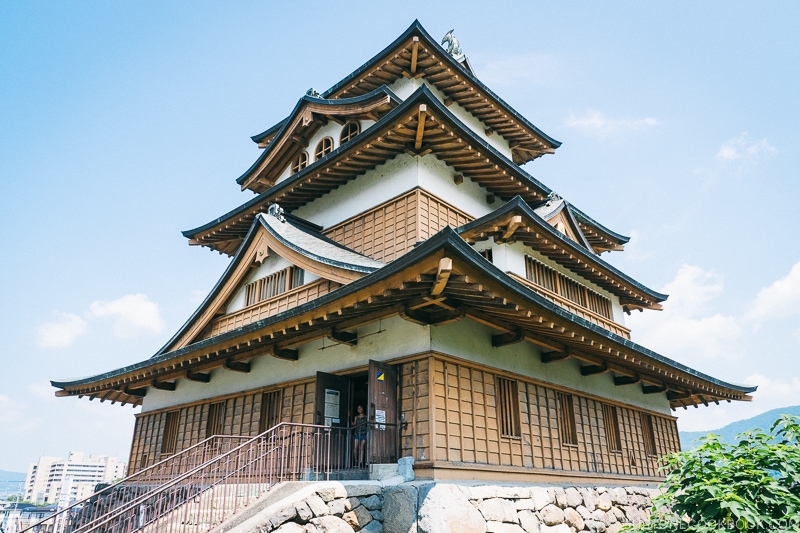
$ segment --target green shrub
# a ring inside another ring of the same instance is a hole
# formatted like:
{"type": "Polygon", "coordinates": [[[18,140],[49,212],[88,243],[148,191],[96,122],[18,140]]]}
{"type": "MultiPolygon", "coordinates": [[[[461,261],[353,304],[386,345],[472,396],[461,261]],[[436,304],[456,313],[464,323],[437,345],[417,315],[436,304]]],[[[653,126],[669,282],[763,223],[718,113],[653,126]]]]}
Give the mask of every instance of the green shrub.
{"type": "Polygon", "coordinates": [[[775,422],[767,433],[759,429],[739,434],[735,445],[725,444],[713,435],[703,438],[698,448],[669,455],[662,459],[666,479],[662,486],[664,494],[654,499],[650,520],[643,525],[625,529],[642,533],[661,533],[683,531],[690,533],[745,532],[800,532],[800,418],[784,415],[775,422]]]}

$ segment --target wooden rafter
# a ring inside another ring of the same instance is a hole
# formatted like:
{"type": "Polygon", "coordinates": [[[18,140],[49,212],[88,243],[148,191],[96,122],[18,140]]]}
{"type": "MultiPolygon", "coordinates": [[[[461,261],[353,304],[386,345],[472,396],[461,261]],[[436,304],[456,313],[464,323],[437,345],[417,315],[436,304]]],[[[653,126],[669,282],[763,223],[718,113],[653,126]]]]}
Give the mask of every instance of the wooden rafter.
{"type": "Polygon", "coordinates": [[[418,110],[418,123],[417,125],[414,143],[414,149],[417,151],[421,150],[425,127],[425,123],[427,115],[427,108],[426,104],[420,104],[418,110]]]}

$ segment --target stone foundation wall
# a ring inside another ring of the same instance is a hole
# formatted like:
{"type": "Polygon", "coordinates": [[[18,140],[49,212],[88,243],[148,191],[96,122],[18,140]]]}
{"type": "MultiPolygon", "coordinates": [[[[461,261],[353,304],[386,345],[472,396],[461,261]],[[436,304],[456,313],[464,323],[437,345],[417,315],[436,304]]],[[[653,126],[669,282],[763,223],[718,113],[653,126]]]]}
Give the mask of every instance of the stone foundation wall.
{"type": "Polygon", "coordinates": [[[260,513],[256,522],[251,522],[237,533],[490,533],[574,533],[585,531],[596,533],[616,533],[626,524],[637,524],[648,518],[652,498],[659,490],[642,487],[528,487],[425,482],[390,484],[374,481],[360,482],[329,482],[310,486],[260,513]]]}

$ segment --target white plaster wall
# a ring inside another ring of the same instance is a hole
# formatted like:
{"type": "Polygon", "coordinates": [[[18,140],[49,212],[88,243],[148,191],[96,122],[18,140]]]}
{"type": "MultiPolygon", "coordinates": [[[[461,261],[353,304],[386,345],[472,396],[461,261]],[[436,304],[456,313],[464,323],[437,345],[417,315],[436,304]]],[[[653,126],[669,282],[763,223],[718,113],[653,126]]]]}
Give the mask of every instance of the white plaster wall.
{"type": "Polygon", "coordinates": [[[406,154],[401,154],[369,171],[335,190],[294,211],[293,214],[327,228],[360,213],[389,200],[418,186],[439,197],[473,217],[480,217],[502,205],[498,200],[491,206],[485,201],[488,191],[467,178],[461,185],[456,185],[452,178],[458,172],[431,154],[421,157],[413,157],[406,154]]]}
{"type": "Polygon", "coordinates": [[[383,361],[432,350],[477,363],[488,365],[529,377],[602,397],[612,398],[626,404],[666,414],[670,413],[669,403],[665,394],[644,395],[638,385],[615,387],[612,372],[585,377],[580,374],[580,362],[572,359],[546,364],[540,361],[540,348],[532,343],[524,342],[498,348],[491,347],[492,329],[468,319],[440,326],[420,326],[396,316],[358,329],[359,340],[356,346],[336,345],[328,339],[311,342],[299,347],[298,361],[285,361],[266,355],[251,360],[251,372],[246,374],[222,369],[211,370],[211,383],[201,383],[178,379],[174,393],[150,388],[143,402],[142,412],[146,412],[298,379],[313,377],[317,371],[334,372],[366,365],[369,359],[383,361]]]}
{"type": "Polygon", "coordinates": [[[414,324],[396,316],[358,329],[359,340],[357,346],[336,345],[328,339],[307,343],[299,348],[298,361],[288,361],[275,358],[268,355],[257,357],[251,361],[251,370],[248,374],[221,369],[211,370],[211,383],[201,383],[180,379],[176,381],[176,390],[172,392],[150,388],[143,402],[142,412],[155,410],[265,386],[314,376],[317,371],[332,372],[364,365],[371,359],[380,361],[430,350],[430,327],[414,324]]]}
{"type": "Polygon", "coordinates": [[[491,347],[491,335],[496,332],[484,325],[466,319],[454,323],[431,327],[431,349],[475,362],[486,364],[522,375],[602,397],[608,397],[624,403],[670,415],[670,407],[665,393],[644,395],[638,385],[624,386],[614,386],[613,374],[609,372],[590,376],[582,376],[580,372],[581,363],[573,359],[550,363],[542,363],[540,357],[541,349],[528,341],[497,348],[491,347]]]}
{"type": "MultiPolygon", "coordinates": [[[[320,140],[327,136],[333,138],[333,150],[336,150],[340,144],[340,137],[342,126],[331,120],[326,125],[322,126],[318,132],[310,139],[305,150],[309,156],[309,165],[315,161],[315,153],[316,147],[320,140]]],[[[292,175],[290,164],[282,173],[276,181],[276,184],[283,181],[292,175]]]]}

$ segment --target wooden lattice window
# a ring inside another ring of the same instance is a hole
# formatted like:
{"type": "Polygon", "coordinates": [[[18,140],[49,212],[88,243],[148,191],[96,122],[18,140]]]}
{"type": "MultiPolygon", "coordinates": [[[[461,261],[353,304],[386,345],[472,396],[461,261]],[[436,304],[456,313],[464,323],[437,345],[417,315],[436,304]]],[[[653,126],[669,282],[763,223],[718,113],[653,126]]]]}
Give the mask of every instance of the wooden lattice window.
{"type": "Polygon", "coordinates": [[[567,445],[578,445],[576,422],[573,401],[573,395],[566,393],[557,393],[558,421],[558,425],[562,444],[567,445]]]}
{"type": "Polygon", "coordinates": [[[643,441],[646,454],[652,456],[657,455],[656,443],[652,417],[650,414],[644,413],[640,413],[640,417],[642,429],[643,441]]]}
{"type": "Polygon", "coordinates": [[[220,435],[224,434],[225,410],[225,402],[217,402],[209,405],[206,429],[206,438],[216,435],[220,435]]]}
{"type": "Polygon", "coordinates": [[[264,392],[262,395],[261,407],[259,425],[259,434],[263,433],[276,425],[280,422],[280,413],[281,391],[277,390],[278,391],[264,392]]]}
{"type": "Polygon", "coordinates": [[[309,161],[309,157],[307,152],[303,151],[295,158],[292,164],[292,174],[296,173],[304,168],[308,165],[309,161]]]}
{"type": "Polygon", "coordinates": [[[331,137],[324,137],[317,145],[315,151],[315,160],[318,160],[333,151],[333,141],[331,137]]]}
{"type": "Polygon", "coordinates": [[[486,249],[479,252],[487,261],[492,262],[493,262],[493,258],[492,249],[490,248],[486,249]]]}
{"type": "Polygon", "coordinates": [[[358,122],[353,121],[347,123],[343,128],[340,137],[340,144],[343,144],[356,136],[360,133],[360,127],[358,122]]]}
{"type": "Polygon", "coordinates": [[[535,284],[597,314],[606,318],[612,319],[611,301],[605,297],[537,260],[532,257],[525,255],[526,278],[535,284]]]}
{"type": "Polygon", "coordinates": [[[245,286],[245,305],[248,306],[276,296],[282,293],[300,286],[304,283],[304,270],[293,266],[254,281],[245,286]]]}
{"type": "Polygon", "coordinates": [[[496,386],[497,413],[501,436],[506,437],[521,437],[520,423],[519,400],[517,381],[496,377],[496,386]]]}
{"type": "Polygon", "coordinates": [[[177,444],[179,417],[179,411],[172,411],[167,413],[166,414],[164,432],[162,437],[161,450],[161,455],[171,455],[175,453],[177,444]]]}
{"type": "Polygon", "coordinates": [[[617,410],[616,406],[605,404],[603,404],[604,426],[605,427],[606,439],[609,450],[613,452],[621,452],[622,448],[621,443],[617,410]]]}

